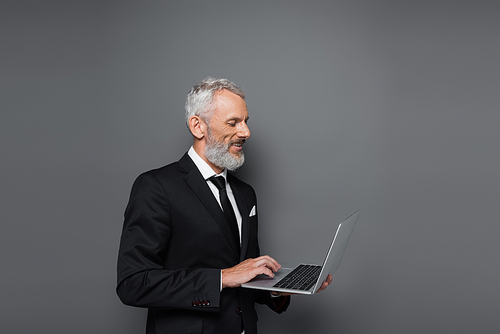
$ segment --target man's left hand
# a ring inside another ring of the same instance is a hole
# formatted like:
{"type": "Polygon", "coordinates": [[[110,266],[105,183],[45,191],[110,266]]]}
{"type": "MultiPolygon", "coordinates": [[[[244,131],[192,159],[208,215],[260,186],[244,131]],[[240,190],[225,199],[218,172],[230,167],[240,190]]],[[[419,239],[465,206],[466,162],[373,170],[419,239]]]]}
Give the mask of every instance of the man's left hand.
{"type": "Polygon", "coordinates": [[[327,280],[324,282],[322,284],[319,289],[318,289],[316,293],[318,293],[324,290],[331,284],[333,279],[332,275],[328,275],[327,280]]]}

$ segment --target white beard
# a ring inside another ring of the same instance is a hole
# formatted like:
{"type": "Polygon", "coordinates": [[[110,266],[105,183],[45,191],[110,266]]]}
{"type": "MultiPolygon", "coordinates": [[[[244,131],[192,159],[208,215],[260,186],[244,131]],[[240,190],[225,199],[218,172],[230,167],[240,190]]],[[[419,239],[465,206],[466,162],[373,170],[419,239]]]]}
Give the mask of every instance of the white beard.
{"type": "Polygon", "coordinates": [[[224,168],[230,171],[234,171],[243,165],[245,158],[242,150],[239,157],[234,155],[228,151],[230,147],[234,142],[230,141],[227,145],[223,142],[220,142],[213,138],[211,131],[209,129],[207,144],[205,148],[205,156],[211,163],[220,168],[224,168]]]}

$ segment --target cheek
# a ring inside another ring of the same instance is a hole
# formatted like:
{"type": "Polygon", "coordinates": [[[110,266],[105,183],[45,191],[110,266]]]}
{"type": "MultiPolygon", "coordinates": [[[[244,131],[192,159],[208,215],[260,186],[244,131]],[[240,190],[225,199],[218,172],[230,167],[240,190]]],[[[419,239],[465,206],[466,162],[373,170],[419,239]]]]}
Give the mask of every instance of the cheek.
{"type": "Polygon", "coordinates": [[[219,141],[225,140],[229,137],[231,136],[233,131],[226,126],[222,127],[215,127],[211,128],[211,132],[212,138],[213,138],[219,141]]]}
{"type": "Polygon", "coordinates": [[[225,141],[225,142],[229,142],[235,135],[235,131],[230,131],[229,130],[221,132],[221,136],[219,138],[225,141]]]}

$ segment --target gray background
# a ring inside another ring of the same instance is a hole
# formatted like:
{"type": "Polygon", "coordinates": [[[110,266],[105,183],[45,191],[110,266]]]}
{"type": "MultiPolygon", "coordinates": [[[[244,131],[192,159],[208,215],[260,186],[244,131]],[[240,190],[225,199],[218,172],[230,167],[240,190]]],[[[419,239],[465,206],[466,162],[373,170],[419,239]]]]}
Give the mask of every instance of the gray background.
{"type": "Polygon", "coordinates": [[[321,261],[336,224],[359,207],[363,211],[333,286],[319,296],[295,297],[289,311],[279,317],[259,306],[260,333],[499,333],[500,288],[498,207],[500,198],[499,137],[500,37],[499,3],[492,1],[182,1],[2,1],[0,13],[1,44],[0,201],[0,315],[1,333],[143,333],[146,310],[122,306],[115,294],[115,266],[123,213],[133,180],[141,172],[179,159],[192,142],[182,120],[185,95],[193,84],[207,75],[230,78],[246,90],[252,136],[246,145],[247,163],[237,174],[254,186],[259,196],[261,249],[279,260],[321,261]]]}

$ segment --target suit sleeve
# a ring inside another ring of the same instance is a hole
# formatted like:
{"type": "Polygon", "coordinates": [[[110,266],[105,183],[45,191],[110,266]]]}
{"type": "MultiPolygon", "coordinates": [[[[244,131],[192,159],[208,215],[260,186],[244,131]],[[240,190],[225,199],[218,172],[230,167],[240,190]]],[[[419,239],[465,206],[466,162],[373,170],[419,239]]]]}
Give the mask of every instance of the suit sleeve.
{"type": "Polygon", "coordinates": [[[138,177],[132,188],[129,202],[125,212],[125,216],[120,245],[118,260],[118,272],[117,293],[123,304],[140,307],[174,309],[218,310],[220,301],[220,269],[199,268],[168,270],[164,269],[163,260],[167,250],[171,236],[171,218],[169,208],[168,199],[162,186],[154,175],[146,173],[138,177]]]}

